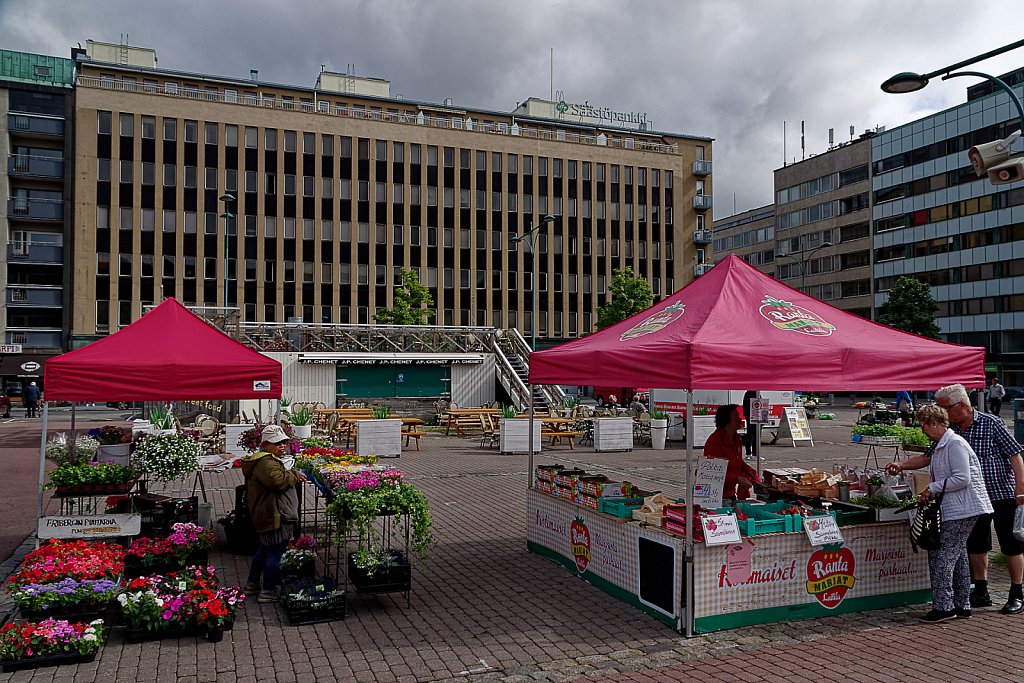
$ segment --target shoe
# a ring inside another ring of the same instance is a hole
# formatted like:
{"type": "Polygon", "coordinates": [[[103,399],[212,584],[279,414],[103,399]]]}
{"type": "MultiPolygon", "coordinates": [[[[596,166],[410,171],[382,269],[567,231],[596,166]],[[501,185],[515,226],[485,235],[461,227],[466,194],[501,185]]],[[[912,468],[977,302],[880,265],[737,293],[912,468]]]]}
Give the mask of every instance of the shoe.
{"type": "Polygon", "coordinates": [[[1001,614],[1018,614],[1024,611],[1024,602],[1021,598],[1011,597],[1001,609],[1001,614]]]}
{"type": "Polygon", "coordinates": [[[973,612],[969,609],[956,609],[955,614],[957,619],[966,619],[971,618],[973,612]]]}
{"type": "Polygon", "coordinates": [[[261,585],[257,582],[248,581],[243,587],[243,591],[246,595],[250,595],[257,594],[261,592],[261,585]]]}
{"type": "Polygon", "coordinates": [[[974,592],[970,596],[970,604],[972,608],[977,608],[990,607],[993,605],[989,592],[979,594],[974,592]]]}
{"type": "Polygon", "coordinates": [[[919,621],[926,623],[937,623],[955,619],[958,614],[954,611],[949,611],[949,612],[932,609],[926,614],[919,618],[919,621]]]}
{"type": "Polygon", "coordinates": [[[280,601],[280,593],[276,590],[261,590],[257,597],[257,603],[275,603],[280,601]]]}

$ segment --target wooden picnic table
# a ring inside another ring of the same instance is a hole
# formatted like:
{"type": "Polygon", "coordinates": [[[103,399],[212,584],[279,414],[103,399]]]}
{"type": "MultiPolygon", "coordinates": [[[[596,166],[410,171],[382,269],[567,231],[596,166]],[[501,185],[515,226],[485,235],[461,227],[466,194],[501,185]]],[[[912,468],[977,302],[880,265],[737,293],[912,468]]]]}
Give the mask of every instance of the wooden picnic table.
{"type": "Polygon", "coordinates": [[[545,416],[534,417],[541,422],[542,428],[541,435],[551,439],[551,445],[563,439],[567,440],[570,448],[574,450],[574,439],[580,436],[580,433],[574,430],[573,427],[575,420],[567,417],[545,416]]]}
{"type": "Polygon", "coordinates": [[[450,434],[451,429],[454,427],[458,436],[466,436],[464,428],[468,427],[473,428],[481,428],[481,423],[480,419],[481,415],[501,415],[501,410],[494,408],[458,408],[447,410],[446,436],[450,434]]]}

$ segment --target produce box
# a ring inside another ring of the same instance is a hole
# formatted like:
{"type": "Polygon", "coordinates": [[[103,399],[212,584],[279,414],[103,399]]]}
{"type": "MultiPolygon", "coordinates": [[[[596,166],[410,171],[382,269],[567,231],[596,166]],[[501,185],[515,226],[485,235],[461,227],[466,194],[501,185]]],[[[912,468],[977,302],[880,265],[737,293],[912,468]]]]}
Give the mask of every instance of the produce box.
{"type": "Polygon", "coordinates": [[[823,502],[827,502],[831,504],[831,510],[839,526],[848,526],[852,525],[874,523],[876,520],[876,515],[874,509],[869,507],[822,497],[809,502],[814,507],[820,507],[823,502]]]}
{"type": "Polygon", "coordinates": [[[774,468],[762,470],[762,476],[763,482],[766,487],[778,489],[782,485],[792,485],[794,479],[798,479],[809,471],[799,468],[774,468]]]}
{"type": "Polygon", "coordinates": [[[792,503],[782,502],[761,505],[740,502],[736,504],[736,510],[746,515],[747,519],[738,518],[740,530],[745,535],[750,536],[773,533],[793,532],[802,529],[802,519],[801,515],[779,514],[781,510],[792,507],[792,503]]]}
{"type": "Polygon", "coordinates": [[[554,481],[557,486],[567,488],[576,489],[577,481],[580,476],[587,476],[587,471],[580,469],[562,469],[555,474],[554,481]]]}
{"type": "Polygon", "coordinates": [[[574,503],[583,507],[594,510],[599,510],[599,503],[600,499],[596,497],[581,494],[577,494],[574,503]]]}
{"type": "Polygon", "coordinates": [[[556,486],[554,493],[555,497],[571,502],[575,502],[576,493],[574,489],[558,486],[556,486]]]}
{"type": "Polygon", "coordinates": [[[534,474],[536,479],[543,481],[553,482],[558,471],[565,469],[563,464],[545,464],[543,465],[536,465],[534,474]]]}
{"type": "Polygon", "coordinates": [[[577,481],[577,491],[582,494],[595,497],[621,498],[628,497],[635,497],[630,494],[637,488],[628,482],[622,482],[610,481],[602,475],[580,476],[577,481]]]}
{"type": "MultiPolygon", "coordinates": [[[[685,504],[672,504],[664,506],[664,515],[663,528],[674,533],[684,536],[687,536],[686,509],[685,504]]],[[[694,521],[694,540],[700,542],[704,542],[704,536],[703,527],[700,522],[701,513],[695,512],[693,517],[694,521]]]]}
{"type": "Polygon", "coordinates": [[[599,508],[600,512],[621,518],[631,518],[633,510],[637,510],[643,505],[645,497],[652,494],[649,492],[638,492],[638,497],[622,498],[599,498],[599,508]]]}
{"type": "Polygon", "coordinates": [[[548,495],[554,495],[555,491],[554,492],[555,486],[552,481],[539,480],[535,482],[535,488],[539,491],[548,495]]]}

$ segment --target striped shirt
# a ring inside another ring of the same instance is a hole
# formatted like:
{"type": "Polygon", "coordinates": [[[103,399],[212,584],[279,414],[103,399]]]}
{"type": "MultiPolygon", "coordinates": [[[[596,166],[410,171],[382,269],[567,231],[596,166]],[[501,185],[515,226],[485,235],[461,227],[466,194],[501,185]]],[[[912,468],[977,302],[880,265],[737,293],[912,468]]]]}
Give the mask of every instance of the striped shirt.
{"type": "Polygon", "coordinates": [[[1015,495],[1015,478],[1009,459],[1022,451],[1022,446],[1012,436],[1002,420],[994,416],[975,410],[972,424],[964,431],[957,425],[950,426],[968,442],[977,455],[980,461],[987,491],[991,501],[1013,499],[1015,495]]]}

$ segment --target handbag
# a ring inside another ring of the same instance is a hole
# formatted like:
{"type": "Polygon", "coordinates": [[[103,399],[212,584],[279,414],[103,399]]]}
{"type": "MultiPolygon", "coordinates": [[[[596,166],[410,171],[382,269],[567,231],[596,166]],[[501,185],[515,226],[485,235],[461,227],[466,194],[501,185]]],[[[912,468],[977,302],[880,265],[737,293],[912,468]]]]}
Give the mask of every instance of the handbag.
{"type": "Polygon", "coordinates": [[[944,494],[946,485],[944,481],[942,492],[937,496],[931,498],[924,504],[919,506],[910,529],[910,538],[915,554],[920,547],[925,550],[938,550],[941,544],[941,500],[944,494]]]}

